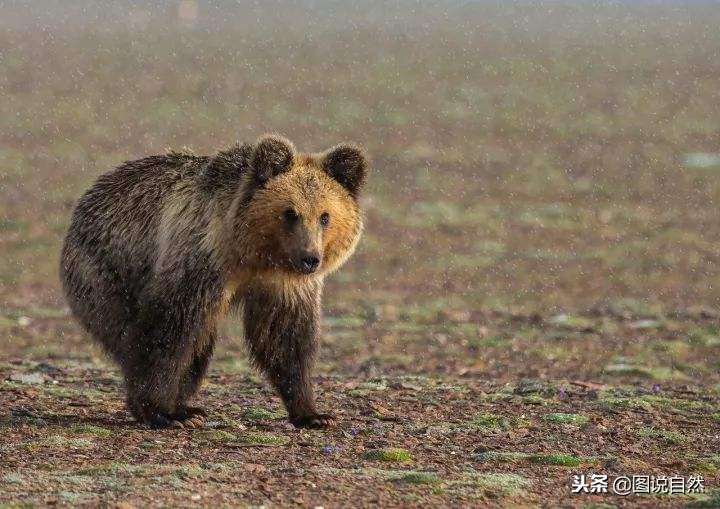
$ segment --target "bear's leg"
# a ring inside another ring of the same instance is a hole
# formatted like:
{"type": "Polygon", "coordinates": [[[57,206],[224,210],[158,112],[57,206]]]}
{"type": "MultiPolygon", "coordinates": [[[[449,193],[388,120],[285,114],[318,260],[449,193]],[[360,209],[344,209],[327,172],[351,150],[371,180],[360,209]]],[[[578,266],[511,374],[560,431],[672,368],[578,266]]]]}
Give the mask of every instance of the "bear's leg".
{"type": "Polygon", "coordinates": [[[174,427],[182,427],[181,419],[176,419],[177,400],[182,372],[182,366],[187,365],[186,356],[183,352],[172,349],[155,349],[147,354],[134,355],[127,365],[129,369],[125,370],[127,386],[127,399],[129,408],[137,420],[153,428],[174,427]]]}
{"type": "Polygon", "coordinates": [[[265,374],[279,393],[287,409],[290,422],[297,427],[326,428],[334,425],[334,419],[331,415],[318,413],[315,406],[310,377],[310,372],[316,348],[319,318],[319,299],[320,291],[319,286],[292,297],[277,295],[272,289],[262,288],[254,288],[247,293],[244,299],[244,323],[246,338],[253,361],[265,374]]]}
{"type": "Polygon", "coordinates": [[[135,323],[129,328],[123,341],[124,345],[121,362],[126,380],[128,407],[137,419],[153,428],[172,427],[182,427],[183,416],[177,414],[177,404],[182,380],[193,360],[194,348],[193,334],[190,329],[160,306],[156,305],[140,313],[135,323]]]}
{"type": "Polygon", "coordinates": [[[201,427],[207,414],[202,408],[189,406],[186,401],[196,393],[206,373],[213,352],[216,339],[216,334],[212,333],[205,341],[200,351],[195,353],[191,363],[181,378],[175,412],[173,416],[176,420],[182,421],[186,426],[193,427],[201,427]]]}
{"type": "Polygon", "coordinates": [[[213,320],[222,288],[218,274],[207,264],[208,257],[193,255],[180,273],[175,265],[169,264],[166,272],[157,272],[139,294],[134,312],[134,320],[126,329],[120,340],[122,347],[121,362],[128,384],[128,406],[138,420],[154,427],[183,427],[183,422],[200,414],[185,407],[188,396],[197,389],[197,383],[205,372],[211,349],[197,359],[195,353],[209,343],[213,344],[216,325],[213,320]]]}

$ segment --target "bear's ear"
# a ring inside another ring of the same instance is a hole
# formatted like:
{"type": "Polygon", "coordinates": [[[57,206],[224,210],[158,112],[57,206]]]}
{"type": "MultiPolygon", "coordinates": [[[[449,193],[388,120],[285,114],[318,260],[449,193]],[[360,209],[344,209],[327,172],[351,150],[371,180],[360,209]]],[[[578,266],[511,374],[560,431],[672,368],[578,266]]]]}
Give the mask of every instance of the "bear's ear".
{"type": "Polygon", "coordinates": [[[352,144],[340,144],[325,152],[322,159],[322,164],[324,171],[346,188],[353,197],[357,197],[364,183],[367,171],[367,161],[362,149],[352,144]]]}
{"type": "Polygon", "coordinates": [[[283,137],[278,135],[265,135],[260,138],[256,142],[251,160],[251,163],[255,179],[258,184],[263,184],[270,179],[289,170],[293,164],[295,153],[294,145],[290,141],[283,137]]]}

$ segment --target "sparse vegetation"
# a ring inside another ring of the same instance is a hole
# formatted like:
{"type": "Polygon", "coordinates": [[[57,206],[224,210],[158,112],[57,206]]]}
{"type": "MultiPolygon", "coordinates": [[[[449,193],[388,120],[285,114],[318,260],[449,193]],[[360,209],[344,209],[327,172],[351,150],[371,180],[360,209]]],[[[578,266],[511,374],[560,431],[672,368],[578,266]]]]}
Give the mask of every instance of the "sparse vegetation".
{"type": "Polygon", "coordinates": [[[478,494],[488,496],[495,497],[522,496],[525,491],[530,487],[531,483],[527,478],[517,474],[502,472],[494,472],[492,473],[475,473],[467,474],[462,482],[470,482],[472,487],[476,489],[478,494]]]}
{"type": "Polygon", "coordinates": [[[510,2],[405,3],[279,6],[271,12],[263,2],[197,2],[198,19],[178,18],[178,2],[99,2],[10,2],[0,21],[0,506],[248,506],[518,507],[568,504],[571,474],[585,472],[662,475],[705,474],[709,492],[701,495],[578,499],[579,506],[718,507],[720,497],[710,481],[718,474],[719,371],[720,184],[719,9],[706,3],[577,3],[559,8],[510,2]],[[210,153],[238,141],[251,141],[264,131],[281,131],[306,151],[346,140],[364,145],[375,164],[365,194],[366,232],[350,265],[328,278],[317,381],[318,402],[338,416],[337,428],[324,432],[292,429],[273,391],[253,370],[243,350],[240,319],[226,320],[207,382],[194,401],[210,413],[203,429],[153,430],[137,426],[124,409],[120,374],[71,319],[56,276],[59,245],[74,203],[95,177],[122,161],[189,145],[198,153],[210,153]]]}
{"type": "Polygon", "coordinates": [[[654,427],[646,427],[638,429],[638,435],[641,437],[653,438],[663,445],[669,446],[674,445],[678,445],[686,443],[688,439],[686,436],[679,432],[671,430],[667,430],[654,427]]]}
{"type": "Polygon", "coordinates": [[[550,422],[562,424],[569,424],[577,426],[582,426],[588,422],[588,417],[584,415],[577,414],[561,413],[552,413],[541,416],[543,420],[550,422]]]}
{"type": "Polygon", "coordinates": [[[193,438],[201,442],[214,443],[223,443],[237,441],[237,436],[233,433],[220,429],[212,429],[210,430],[203,430],[193,433],[193,438]]]}
{"type": "Polygon", "coordinates": [[[372,449],[365,452],[365,458],[371,460],[390,462],[403,462],[410,461],[412,457],[409,451],[401,448],[383,448],[381,449],[372,449]]]}
{"type": "Polygon", "coordinates": [[[91,435],[99,437],[110,437],[113,433],[110,429],[90,424],[78,424],[76,425],[72,425],[70,429],[72,432],[84,435],[91,435]]]}
{"type": "Polygon", "coordinates": [[[396,471],[389,475],[390,479],[397,481],[415,484],[436,484],[440,482],[440,479],[435,472],[415,471],[396,471]]]}
{"type": "Polygon", "coordinates": [[[239,441],[246,444],[263,445],[285,445],[290,442],[289,438],[285,436],[279,436],[267,433],[247,433],[239,436],[239,441]]]}
{"type": "Polygon", "coordinates": [[[245,419],[254,420],[259,420],[274,419],[283,418],[285,415],[279,412],[272,411],[262,407],[250,407],[245,409],[242,414],[245,419]]]}

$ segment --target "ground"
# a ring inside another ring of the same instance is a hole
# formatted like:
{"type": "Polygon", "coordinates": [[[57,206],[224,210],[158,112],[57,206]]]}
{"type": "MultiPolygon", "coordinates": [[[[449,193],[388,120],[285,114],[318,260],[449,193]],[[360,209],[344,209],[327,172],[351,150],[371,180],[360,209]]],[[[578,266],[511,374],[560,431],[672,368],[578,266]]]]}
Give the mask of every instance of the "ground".
{"type": "Polygon", "coordinates": [[[441,506],[718,507],[720,463],[720,166],[694,154],[720,153],[720,43],[718,10],[702,6],[569,7],[555,11],[511,4],[456,4],[417,10],[399,4],[345,12],[319,3],[308,12],[290,9],[240,16],[233,10],[185,11],[180,22],[172,4],[164,11],[118,8],[25,12],[21,6],[0,19],[0,413],[0,505],[215,506],[441,506]],[[278,398],[248,365],[237,320],[230,317],[222,324],[223,339],[197,403],[210,411],[206,429],[154,431],[136,425],[125,410],[119,373],[70,317],[57,280],[58,250],[75,200],[97,175],[121,161],[188,145],[206,154],[268,131],[282,131],[302,149],[317,150],[346,139],[364,145],[374,161],[364,202],[368,226],[356,256],[328,282],[316,383],[320,408],[339,416],[336,430],[298,432],[286,423],[278,398]],[[704,477],[705,494],[572,495],[573,475],[588,474],[704,477]],[[340,21],[355,17],[351,31],[340,21]]]}

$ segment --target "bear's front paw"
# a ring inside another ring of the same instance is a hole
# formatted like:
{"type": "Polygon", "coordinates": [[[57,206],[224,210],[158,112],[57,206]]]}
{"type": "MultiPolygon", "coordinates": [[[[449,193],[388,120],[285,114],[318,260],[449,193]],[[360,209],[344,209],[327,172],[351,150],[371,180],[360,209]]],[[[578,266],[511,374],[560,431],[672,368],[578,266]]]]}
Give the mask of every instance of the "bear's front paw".
{"type": "Polygon", "coordinates": [[[191,428],[202,428],[208,413],[203,409],[198,407],[184,406],[179,408],[173,416],[174,419],[182,423],[184,427],[191,428]]]}
{"type": "Polygon", "coordinates": [[[153,429],[174,428],[184,428],[183,423],[176,419],[171,415],[161,412],[154,411],[148,412],[143,416],[143,422],[151,428],[153,429]]]}
{"type": "Polygon", "coordinates": [[[295,417],[290,419],[290,421],[295,427],[299,428],[322,429],[327,429],[335,426],[336,420],[334,416],[329,414],[314,414],[310,415],[295,417]]]}

